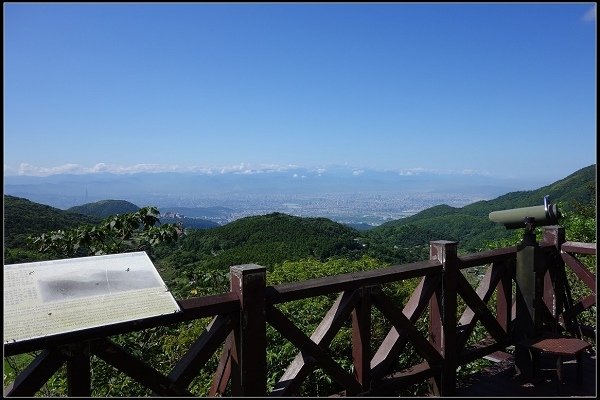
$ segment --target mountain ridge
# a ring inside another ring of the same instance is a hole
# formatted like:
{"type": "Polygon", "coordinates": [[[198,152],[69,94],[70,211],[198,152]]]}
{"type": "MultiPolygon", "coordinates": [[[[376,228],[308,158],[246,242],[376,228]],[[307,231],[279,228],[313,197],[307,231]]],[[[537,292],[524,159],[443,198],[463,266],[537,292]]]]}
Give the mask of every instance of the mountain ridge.
{"type": "Polygon", "coordinates": [[[173,200],[173,193],[182,198],[242,196],[246,194],[259,195],[315,195],[327,193],[460,193],[471,198],[489,198],[514,190],[535,186],[533,182],[521,179],[509,179],[479,174],[455,173],[437,173],[429,171],[381,171],[343,167],[324,169],[311,169],[299,167],[272,171],[236,171],[204,173],[180,172],[141,172],[129,174],[102,173],[90,174],[61,174],[46,176],[23,176],[17,175],[5,176],[4,190],[6,194],[22,197],[45,204],[64,209],[87,202],[103,200],[107,198],[120,198],[134,203],[149,202],[159,207],[177,205],[166,203],[173,200]]]}
{"type": "Polygon", "coordinates": [[[488,216],[490,212],[507,209],[542,205],[544,196],[548,194],[550,203],[561,204],[561,213],[570,212],[577,203],[590,203],[596,194],[596,164],[579,170],[549,185],[530,191],[519,191],[507,193],[494,199],[480,201],[458,208],[443,204],[432,207],[405,218],[385,223],[368,231],[373,237],[393,237],[400,241],[406,230],[398,228],[405,226],[411,226],[427,232],[429,240],[441,239],[458,241],[461,247],[468,251],[474,251],[482,241],[505,237],[512,234],[501,225],[489,221],[488,216]]]}
{"type": "MultiPolygon", "coordinates": [[[[294,217],[281,213],[273,213],[256,216],[251,219],[244,219],[236,224],[237,220],[216,228],[221,232],[229,232],[226,236],[218,236],[219,247],[214,251],[231,250],[234,255],[230,260],[240,262],[254,250],[248,247],[243,250],[229,246],[236,235],[234,227],[252,223],[252,228],[243,228],[251,237],[256,232],[267,232],[268,239],[253,241],[255,245],[266,251],[270,243],[280,250],[279,255],[285,250],[291,255],[296,254],[294,246],[273,236],[273,221],[277,220],[290,228],[297,227],[295,234],[286,232],[292,242],[297,239],[293,236],[301,236],[300,226],[320,225],[331,227],[323,230],[322,242],[328,241],[335,232],[344,232],[344,245],[332,245],[325,253],[329,256],[336,256],[336,248],[342,253],[359,253],[366,250],[372,255],[383,255],[391,262],[406,261],[406,255],[401,253],[415,247],[423,248],[427,246],[430,240],[454,240],[459,242],[460,248],[466,251],[478,250],[482,242],[505,237],[512,234],[501,225],[488,220],[488,213],[499,209],[540,205],[544,195],[550,195],[550,202],[563,204],[568,213],[574,202],[589,202],[595,194],[596,165],[594,164],[549,185],[530,191],[520,191],[507,193],[492,200],[479,201],[459,208],[443,204],[428,208],[411,216],[383,224],[366,232],[362,232],[326,218],[302,217],[294,217]],[[345,240],[352,237],[352,241],[345,240]]],[[[75,214],[24,199],[19,199],[13,196],[5,195],[5,243],[12,244],[13,236],[18,233],[22,240],[24,233],[37,234],[56,229],[65,229],[77,223],[92,223],[99,219],[90,219],[81,214],[75,214]],[[36,210],[41,209],[55,211],[52,216],[35,211],[26,213],[32,220],[15,219],[17,212],[32,206],[36,210]],[[53,215],[72,216],[74,220],[61,226],[48,221],[61,221],[53,215]],[[14,228],[15,220],[19,226],[32,228],[25,232],[16,232],[14,228]],[[15,199],[21,202],[19,207],[15,207],[15,199]]],[[[315,247],[323,248],[318,241],[310,239],[315,247]]],[[[310,237],[319,236],[318,229],[312,233],[310,237]]],[[[204,234],[205,239],[210,237],[210,234],[204,234]]],[[[244,263],[253,261],[246,259],[244,263]]],[[[162,223],[168,222],[161,218],[162,223]]]]}

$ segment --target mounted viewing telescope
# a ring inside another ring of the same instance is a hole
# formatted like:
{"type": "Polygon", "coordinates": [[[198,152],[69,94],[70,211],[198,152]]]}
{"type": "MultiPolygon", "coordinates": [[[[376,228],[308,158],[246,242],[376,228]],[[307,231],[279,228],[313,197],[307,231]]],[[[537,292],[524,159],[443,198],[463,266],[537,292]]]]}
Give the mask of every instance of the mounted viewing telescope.
{"type": "Polygon", "coordinates": [[[504,224],[507,229],[516,229],[526,227],[526,223],[531,222],[533,218],[535,226],[557,225],[558,219],[562,216],[556,204],[548,203],[548,194],[544,198],[544,204],[539,206],[528,207],[511,209],[491,212],[489,215],[489,219],[494,222],[498,222],[504,224]]]}
{"type": "MultiPolygon", "coordinates": [[[[538,336],[542,333],[544,313],[539,307],[540,303],[547,312],[548,310],[544,302],[545,293],[543,292],[546,270],[544,266],[545,260],[536,238],[535,227],[551,225],[556,225],[561,215],[556,205],[549,203],[547,194],[543,199],[543,205],[490,212],[489,217],[490,221],[502,223],[508,229],[524,228],[523,238],[517,248],[514,280],[516,284],[514,328],[511,335],[515,344],[538,336]]],[[[516,345],[514,353],[515,367],[518,373],[533,378],[536,369],[535,365],[539,362],[526,347],[516,345]]]]}

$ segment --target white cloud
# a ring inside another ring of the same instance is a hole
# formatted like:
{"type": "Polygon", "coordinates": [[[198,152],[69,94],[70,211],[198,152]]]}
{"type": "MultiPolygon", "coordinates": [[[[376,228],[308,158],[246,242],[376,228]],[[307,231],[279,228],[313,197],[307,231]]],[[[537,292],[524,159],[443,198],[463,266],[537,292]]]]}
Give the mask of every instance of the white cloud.
{"type": "MultiPolygon", "coordinates": [[[[313,169],[309,169],[309,173],[310,172],[316,173],[319,177],[323,175],[323,174],[327,172],[327,170],[326,168],[318,167],[320,168],[313,169]]],[[[298,168],[298,166],[293,166],[293,168],[298,168]]]]}
{"type": "Polygon", "coordinates": [[[432,172],[434,171],[429,171],[423,168],[413,168],[409,169],[406,169],[398,171],[398,174],[402,176],[407,176],[416,175],[427,172],[432,172]]]}
{"type": "Polygon", "coordinates": [[[18,168],[17,174],[20,175],[46,176],[58,174],[72,174],[81,173],[81,167],[77,164],[65,164],[60,166],[54,167],[39,167],[26,163],[21,163],[18,168]]]}
{"type": "Polygon", "coordinates": [[[9,176],[18,175],[18,168],[15,167],[10,165],[4,164],[4,174],[5,176],[9,176]]]}
{"type": "Polygon", "coordinates": [[[582,18],[583,21],[588,22],[595,22],[596,20],[596,4],[594,4],[584,15],[582,18]]]}
{"type": "Polygon", "coordinates": [[[397,171],[398,174],[402,176],[411,176],[424,174],[441,175],[490,175],[489,171],[471,169],[455,170],[449,169],[445,170],[439,169],[430,169],[418,167],[418,168],[405,169],[397,171]]]}
{"type": "MultiPolygon", "coordinates": [[[[324,168],[306,169],[296,165],[259,164],[255,165],[243,163],[225,166],[215,166],[211,167],[152,164],[117,165],[101,162],[89,167],[83,166],[79,164],[69,163],[53,167],[42,167],[23,162],[17,167],[4,164],[4,176],[18,175],[37,176],[47,176],[59,174],[92,174],[101,173],[124,174],[169,172],[192,173],[208,175],[219,174],[242,174],[247,175],[290,171],[294,173],[293,178],[304,178],[308,175],[297,173],[299,169],[304,169],[312,175],[321,176],[328,171],[324,168]]],[[[471,169],[457,170],[438,170],[418,167],[391,171],[403,176],[411,176],[425,174],[448,175],[464,174],[473,175],[489,175],[489,172],[471,169]]],[[[353,176],[363,175],[369,169],[357,168],[351,168],[353,176]]]]}
{"type": "Polygon", "coordinates": [[[155,164],[138,164],[130,166],[124,166],[102,163],[98,163],[90,167],[86,167],[79,164],[70,163],[53,167],[45,167],[35,166],[28,163],[21,163],[18,168],[5,165],[4,175],[18,175],[41,176],[47,176],[59,174],[85,174],[104,173],[127,174],[142,172],[165,172],[178,170],[178,166],[167,166],[155,164]]]}
{"type": "Polygon", "coordinates": [[[261,164],[254,166],[243,163],[235,165],[216,167],[188,166],[153,164],[138,164],[125,166],[121,165],[111,164],[101,162],[89,167],[71,163],[53,167],[43,167],[37,166],[27,163],[22,163],[17,167],[4,164],[4,176],[16,175],[39,176],[47,176],[59,174],[89,174],[102,173],[123,174],[173,172],[190,172],[202,174],[225,174],[229,173],[242,174],[253,174],[288,171],[299,167],[291,165],[261,164]]]}

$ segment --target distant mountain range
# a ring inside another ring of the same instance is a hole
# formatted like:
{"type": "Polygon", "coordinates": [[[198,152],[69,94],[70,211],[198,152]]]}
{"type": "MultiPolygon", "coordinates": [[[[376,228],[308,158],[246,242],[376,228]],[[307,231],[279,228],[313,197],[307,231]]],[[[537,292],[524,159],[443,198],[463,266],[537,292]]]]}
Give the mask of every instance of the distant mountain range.
{"type": "MultiPolygon", "coordinates": [[[[594,204],[596,193],[596,164],[576,172],[554,183],[535,190],[511,192],[488,201],[480,201],[458,208],[442,204],[428,208],[412,216],[389,222],[365,232],[322,218],[298,218],[279,213],[243,218],[223,226],[193,217],[195,210],[191,208],[171,209],[162,213],[161,223],[183,222],[185,227],[197,227],[185,224],[196,221],[209,229],[197,234],[198,244],[187,244],[189,252],[195,247],[205,247],[209,253],[198,257],[208,259],[212,250],[220,253],[219,260],[243,260],[245,254],[268,254],[270,246],[278,249],[278,260],[288,251],[296,257],[311,256],[310,247],[320,242],[319,248],[328,256],[336,256],[336,247],[341,252],[337,255],[347,255],[349,251],[358,256],[363,252],[390,262],[403,262],[423,254],[413,252],[415,248],[425,249],[430,240],[457,240],[462,251],[474,251],[486,241],[505,237],[511,233],[501,225],[489,221],[488,214],[492,211],[513,208],[534,206],[543,204],[543,197],[549,194],[551,203],[560,204],[562,210],[570,211],[577,202],[584,204],[594,204]],[[304,231],[310,232],[310,240],[302,237],[304,231]],[[297,252],[300,242],[304,250],[297,252]],[[342,233],[343,238],[331,238],[342,233]],[[258,245],[261,251],[252,250],[258,245]]],[[[17,197],[4,195],[4,243],[6,248],[24,246],[24,237],[29,234],[40,234],[51,230],[64,229],[86,223],[96,223],[104,216],[124,213],[140,209],[134,203],[118,200],[107,200],[84,205],[65,211],[17,197]]],[[[217,215],[228,210],[221,207],[196,211],[204,216],[211,211],[217,215]]]]}
{"type": "Polygon", "coordinates": [[[4,176],[4,194],[25,198],[64,209],[83,204],[108,199],[123,199],[137,204],[161,206],[174,206],[182,198],[243,196],[248,195],[318,195],[324,193],[440,193],[459,194],[476,198],[492,198],[507,192],[535,187],[536,183],[522,180],[504,179],[478,174],[445,174],[420,171],[405,173],[390,171],[361,170],[343,167],[332,167],[325,169],[290,168],[286,170],[196,173],[151,173],[117,174],[106,173],[71,175],[65,174],[42,177],[32,176],[4,176]]]}

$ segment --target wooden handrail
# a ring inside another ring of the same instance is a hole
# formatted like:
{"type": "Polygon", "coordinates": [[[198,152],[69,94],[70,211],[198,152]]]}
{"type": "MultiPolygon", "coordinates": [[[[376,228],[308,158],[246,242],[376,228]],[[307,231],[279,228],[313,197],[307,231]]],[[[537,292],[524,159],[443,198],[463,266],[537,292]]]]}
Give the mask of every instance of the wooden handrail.
{"type": "Polygon", "coordinates": [[[418,277],[441,272],[441,264],[435,260],[428,260],[402,265],[395,265],[385,268],[373,270],[354,272],[332,276],[312,279],[299,282],[286,283],[273,286],[267,287],[266,292],[266,298],[269,303],[274,304],[281,303],[318,296],[322,295],[333,294],[349,290],[354,290],[364,286],[371,286],[418,277]]]}
{"type": "Polygon", "coordinates": [[[239,308],[239,301],[235,294],[226,293],[222,294],[188,299],[178,301],[182,312],[178,313],[158,316],[139,320],[123,322],[104,326],[85,329],[11,343],[4,343],[4,357],[8,356],[60,346],[78,342],[87,341],[110,336],[132,332],[155,327],[173,324],[235,311],[239,308]]]}

